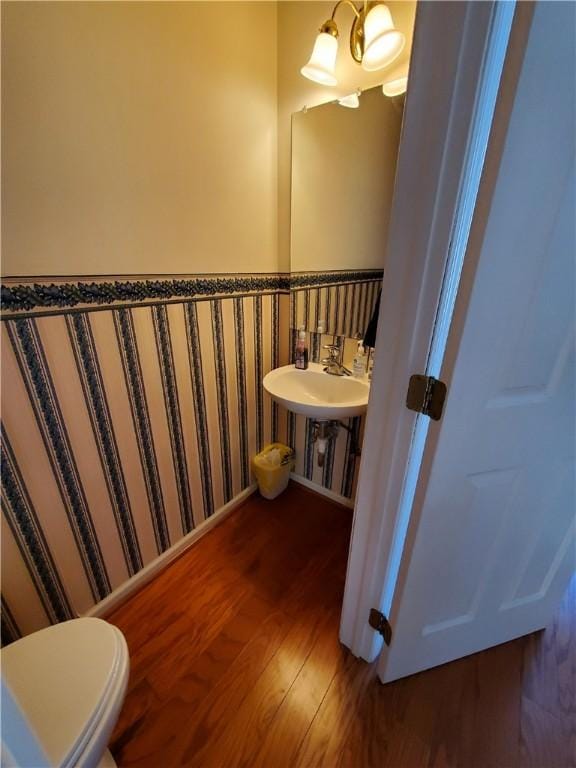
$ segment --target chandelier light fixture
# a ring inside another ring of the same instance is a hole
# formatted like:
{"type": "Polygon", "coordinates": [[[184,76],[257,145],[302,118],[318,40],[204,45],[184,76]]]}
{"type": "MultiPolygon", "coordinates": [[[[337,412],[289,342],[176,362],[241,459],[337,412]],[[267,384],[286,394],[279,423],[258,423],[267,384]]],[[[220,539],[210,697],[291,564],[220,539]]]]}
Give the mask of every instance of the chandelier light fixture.
{"type": "Polygon", "coordinates": [[[354,93],[350,94],[338,99],[338,104],[345,107],[350,108],[359,108],[360,104],[359,99],[360,94],[361,96],[361,91],[359,90],[354,93]]]}
{"type": "Polygon", "coordinates": [[[395,28],[389,8],[383,3],[366,0],[358,7],[350,0],[339,0],[334,7],[331,18],[322,25],[316,38],[311,56],[307,64],[301,68],[302,75],[313,81],[324,85],[333,86],[337,85],[335,70],[339,32],[335,20],[335,15],[339,7],[343,4],[350,6],[354,13],[350,36],[350,52],[353,58],[365,71],[376,71],[389,65],[399,56],[405,45],[405,35],[395,28]]]}
{"type": "Polygon", "coordinates": [[[383,83],[382,88],[384,95],[390,97],[395,97],[405,93],[407,89],[408,76],[406,75],[383,83]]]}

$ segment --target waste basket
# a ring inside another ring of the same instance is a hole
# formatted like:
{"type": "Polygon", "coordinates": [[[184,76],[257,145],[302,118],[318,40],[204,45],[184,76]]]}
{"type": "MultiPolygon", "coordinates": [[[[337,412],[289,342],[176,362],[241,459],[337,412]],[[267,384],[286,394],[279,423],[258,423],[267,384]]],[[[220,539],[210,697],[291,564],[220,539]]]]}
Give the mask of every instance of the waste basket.
{"type": "Polygon", "coordinates": [[[284,491],[288,484],[290,472],[293,466],[294,452],[290,447],[280,443],[272,443],[253,457],[252,464],[253,472],[256,477],[261,495],[267,499],[274,499],[284,491]]]}

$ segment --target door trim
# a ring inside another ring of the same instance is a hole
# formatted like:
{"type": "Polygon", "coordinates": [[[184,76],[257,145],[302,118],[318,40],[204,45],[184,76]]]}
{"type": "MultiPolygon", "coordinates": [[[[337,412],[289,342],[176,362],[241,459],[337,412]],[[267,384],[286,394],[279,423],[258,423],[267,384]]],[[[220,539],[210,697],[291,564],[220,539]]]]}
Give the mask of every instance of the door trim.
{"type": "MultiPolygon", "coordinates": [[[[383,601],[383,586],[388,578],[387,604],[391,604],[391,583],[395,584],[399,565],[398,542],[403,546],[409,515],[402,516],[401,505],[412,451],[422,455],[428,434],[433,441],[437,428],[432,424],[419,433],[415,431],[417,416],[403,406],[409,375],[427,370],[447,264],[469,155],[471,137],[477,122],[488,49],[499,4],[491,3],[423,3],[418,6],[411,65],[411,79],[401,140],[378,332],[378,347],[367,421],[339,638],[355,654],[371,662],[382,649],[382,638],[369,627],[367,620],[370,608],[380,608],[383,601]],[[396,562],[393,583],[389,571],[394,555],[396,562]]],[[[527,4],[527,8],[516,13],[525,19],[523,28],[529,28],[533,8],[527,4]]],[[[420,467],[418,460],[410,469],[414,488],[420,467]]],[[[442,378],[449,383],[450,377],[443,371],[442,378]]]]}

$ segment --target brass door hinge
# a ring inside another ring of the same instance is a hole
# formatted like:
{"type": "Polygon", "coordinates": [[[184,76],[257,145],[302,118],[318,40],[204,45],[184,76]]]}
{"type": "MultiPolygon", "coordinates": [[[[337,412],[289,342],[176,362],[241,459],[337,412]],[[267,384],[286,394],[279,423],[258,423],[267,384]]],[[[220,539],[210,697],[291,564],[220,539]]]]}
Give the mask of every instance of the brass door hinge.
{"type": "Polygon", "coordinates": [[[386,616],[377,609],[371,609],[369,616],[369,625],[379,633],[383,638],[385,643],[389,646],[392,638],[392,628],[386,616]]]}
{"type": "Polygon", "coordinates": [[[446,385],[441,381],[429,376],[421,375],[411,375],[406,398],[406,405],[408,409],[421,413],[428,416],[435,421],[441,418],[446,395],[446,385]]]}

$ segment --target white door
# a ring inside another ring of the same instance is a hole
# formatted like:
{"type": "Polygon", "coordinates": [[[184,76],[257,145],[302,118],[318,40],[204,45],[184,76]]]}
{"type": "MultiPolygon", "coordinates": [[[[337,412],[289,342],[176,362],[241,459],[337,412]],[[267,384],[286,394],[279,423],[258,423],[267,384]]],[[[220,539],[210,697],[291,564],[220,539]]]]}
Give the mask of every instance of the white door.
{"type": "Polygon", "coordinates": [[[392,643],[381,655],[378,672],[383,683],[475,652],[547,626],[574,569],[575,466],[574,450],[575,209],[574,138],[576,134],[574,90],[575,4],[539,2],[536,6],[518,82],[508,85],[514,95],[508,116],[497,111],[496,119],[500,129],[493,132],[442,370],[449,391],[442,421],[430,425],[407,534],[391,604],[392,643]]]}

